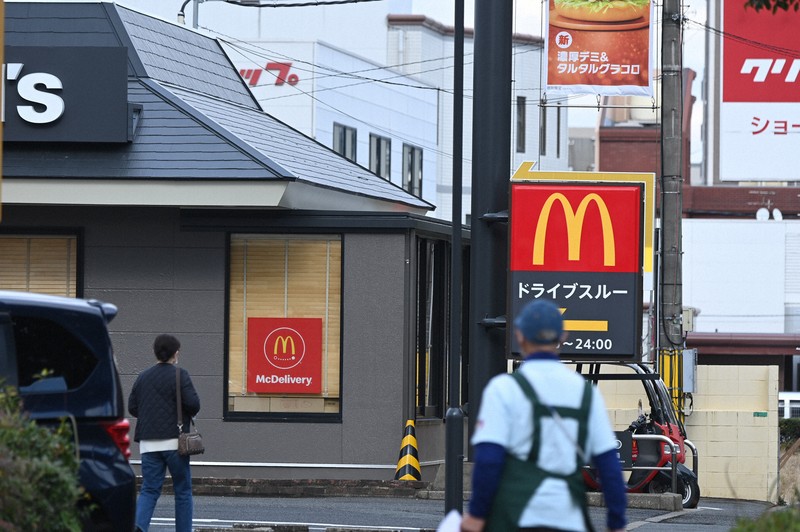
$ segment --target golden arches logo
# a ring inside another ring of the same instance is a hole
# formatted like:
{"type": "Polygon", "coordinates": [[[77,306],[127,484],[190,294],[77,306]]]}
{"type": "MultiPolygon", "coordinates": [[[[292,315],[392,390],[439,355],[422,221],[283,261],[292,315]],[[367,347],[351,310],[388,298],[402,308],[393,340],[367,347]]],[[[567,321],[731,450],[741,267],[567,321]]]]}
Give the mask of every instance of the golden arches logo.
{"type": "Polygon", "coordinates": [[[276,337],[273,350],[273,355],[277,355],[279,351],[277,350],[280,343],[282,347],[281,353],[285,355],[289,353],[288,347],[291,346],[291,355],[295,355],[296,349],[294,338],[291,336],[285,336],[281,335],[276,337]]]}
{"type": "Polygon", "coordinates": [[[616,262],[615,245],[613,227],[608,209],[603,199],[597,193],[590,193],[581,200],[577,210],[573,211],[570,201],[562,193],[552,193],[545,202],[536,225],[533,250],[533,265],[544,265],[545,241],[551,210],[555,202],[559,202],[565,214],[567,232],[568,252],[568,261],[580,261],[580,250],[583,226],[587,209],[590,203],[595,203],[600,215],[602,226],[604,266],[614,266],[616,262]]]}

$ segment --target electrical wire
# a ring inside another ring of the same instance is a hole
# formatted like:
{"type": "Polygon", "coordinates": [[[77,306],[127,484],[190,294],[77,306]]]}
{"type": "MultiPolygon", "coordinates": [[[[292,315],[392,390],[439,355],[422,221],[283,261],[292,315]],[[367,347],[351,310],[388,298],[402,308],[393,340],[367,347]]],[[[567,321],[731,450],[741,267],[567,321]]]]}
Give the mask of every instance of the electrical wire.
{"type": "MultiPolygon", "coordinates": [[[[307,79],[315,81],[331,78],[347,78],[359,80],[355,83],[322,89],[317,89],[317,92],[339,89],[369,83],[377,83],[426,90],[440,91],[452,94],[452,92],[438,87],[390,81],[397,78],[409,78],[411,74],[398,73],[386,78],[375,78],[359,75],[359,71],[347,72],[316,64],[292,57],[278,52],[255,47],[260,50],[264,50],[268,55],[252,51],[239,43],[243,41],[233,42],[221,39],[220,41],[239,51],[244,58],[261,67],[251,56],[246,55],[245,51],[261,59],[273,59],[277,57],[290,60],[294,63],[306,65],[312,68],[295,68],[299,70],[313,74],[319,68],[333,73],[331,74],[315,75],[307,79]]],[[[451,65],[415,72],[420,73],[434,72],[454,67],[451,65]]],[[[387,71],[392,67],[376,67],[372,69],[363,69],[369,71],[376,70],[387,71]]]]}
{"type": "MultiPolygon", "coordinates": [[[[294,85],[292,88],[299,93],[328,108],[359,123],[375,130],[385,135],[396,138],[408,144],[421,147],[447,159],[452,159],[452,154],[442,150],[436,145],[421,143],[416,139],[411,139],[401,136],[395,131],[391,131],[380,125],[368,122],[342,110],[322,100],[315,95],[294,85]]],[[[231,38],[231,37],[218,32],[209,28],[204,28],[204,30],[231,38]]],[[[231,42],[222,39],[218,37],[218,40],[232,46],[231,42]]],[[[258,64],[250,58],[243,56],[255,64],[258,64]]],[[[310,63],[305,63],[313,66],[317,66],[310,63]]]]}
{"type": "Polygon", "coordinates": [[[746,45],[765,50],[796,57],[800,55],[800,49],[789,48],[768,44],[715,28],[705,23],[700,22],[684,17],[683,20],[689,24],[697,26],[701,28],[705,31],[724,38],[739,42],[746,45]]]}
{"type": "MultiPolygon", "coordinates": [[[[363,84],[378,83],[422,90],[433,90],[446,94],[452,95],[452,91],[444,88],[392,81],[395,79],[427,73],[431,73],[453,68],[452,63],[407,74],[400,73],[384,78],[365,76],[364,73],[389,70],[438,61],[449,61],[450,57],[436,58],[387,66],[381,66],[348,72],[318,65],[263,48],[241,40],[231,38],[231,40],[219,39],[256,64],[252,56],[270,59],[281,57],[311,68],[297,68],[302,71],[313,73],[322,68],[328,73],[311,76],[311,79],[344,78],[354,79],[354,83],[315,90],[315,94],[323,91],[338,90],[363,84]]],[[[763,49],[790,54],[797,54],[797,50],[769,45],[726,32],[682,16],[682,22],[700,27],[703,31],[712,33],[763,49]]],[[[546,107],[554,104],[561,105],[566,109],[572,108],[570,101],[586,96],[574,94],[555,97],[546,102],[547,95],[541,86],[528,88],[514,87],[517,93],[538,91],[540,95],[539,102],[528,100],[525,105],[538,105],[546,112],[546,107]]],[[[368,1],[381,1],[379,0],[331,0],[296,3],[291,4],[278,2],[248,6],[251,7],[291,7],[351,4],[368,1]]],[[[387,134],[396,135],[376,124],[371,124],[342,111],[295,87],[300,92],[333,110],[387,134]]],[[[514,55],[536,52],[543,56],[544,46],[529,48],[513,51],[514,55]]],[[[654,17],[653,24],[657,36],[662,22],[659,17],[654,17]]],[[[426,148],[447,157],[453,156],[428,145],[426,148]]],[[[545,63],[543,58],[540,62],[540,76],[545,63]]],[[[266,99],[270,100],[287,97],[282,95],[266,99]]],[[[598,109],[609,107],[598,102],[598,109]]],[[[541,31],[544,35],[544,18],[543,16],[541,31]]],[[[219,33],[209,28],[203,28],[209,31],[219,33]]],[[[473,99],[468,95],[464,95],[465,99],[473,99]]],[[[652,109],[660,108],[653,103],[652,109]]],[[[653,80],[660,79],[656,75],[653,80]]],[[[640,106],[623,106],[627,107],[642,107],[640,106]]]]}
{"type": "Polygon", "coordinates": [[[225,0],[226,3],[234,4],[242,7],[263,8],[296,7],[315,7],[331,5],[339,5],[363,3],[370,2],[383,1],[385,0],[311,0],[303,2],[298,2],[286,3],[282,2],[264,3],[242,3],[238,0],[225,0]]]}

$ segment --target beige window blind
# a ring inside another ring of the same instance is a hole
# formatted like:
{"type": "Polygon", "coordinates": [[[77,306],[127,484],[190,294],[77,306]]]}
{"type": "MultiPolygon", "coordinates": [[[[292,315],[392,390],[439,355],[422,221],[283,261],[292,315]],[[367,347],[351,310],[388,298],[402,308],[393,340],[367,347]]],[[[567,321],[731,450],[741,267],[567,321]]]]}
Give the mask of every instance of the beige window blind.
{"type": "Polygon", "coordinates": [[[0,289],[22,291],[71,297],[76,297],[77,273],[77,238],[73,236],[54,236],[2,235],[0,239],[0,289]]]}
{"type": "Polygon", "coordinates": [[[228,386],[228,409],[232,412],[264,412],[339,413],[340,376],[341,241],[339,237],[295,236],[234,235],[231,240],[230,257],[230,288],[228,386]],[[247,391],[246,380],[247,370],[246,363],[247,321],[249,317],[296,318],[322,318],[322,390],[321,394],[299,396],[258,394],[247,391]]]}

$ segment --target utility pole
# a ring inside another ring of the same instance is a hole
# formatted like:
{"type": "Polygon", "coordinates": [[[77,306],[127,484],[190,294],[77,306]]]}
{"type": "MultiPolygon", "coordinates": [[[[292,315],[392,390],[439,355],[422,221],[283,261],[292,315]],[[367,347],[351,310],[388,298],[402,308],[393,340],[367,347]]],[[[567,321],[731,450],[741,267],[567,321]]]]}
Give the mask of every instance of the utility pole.
{"type": "Polygon", "coordinates": [[[682,356],[683,348],[682,311],[682,188],[683,184],[682,143],[683,99],[682,64],[682,17],[680,0],[664,0],[662,14],[661,85],[662,93],[661,128],[661,227],[660,288],[661,300],[659,316],[658,368],[665,382],[672,392],[673,400],[679,412],[682,412],[682,356]]]}
{"type": "Polygon", "coordinates": [[[506,370],[505,327],[508,238],[508,222],[511,139],[512,23],[513,17],[512,0],[475,0],[475,22],[473,84],[474,88],[473,107],[471,245],[469,345],[469,433],[473,434],[482,392],[490,378],[506,370]]]}
{"type": "Polygon", "coordinates": [[[461,407],[460,385],[461,381],[461,357],[463,281],[462,213],[463,169],[463,81],[464,59],[464,0],[455,0],[453,119],[453,189],[452,212],[451,266],[450,333],[448,385],[449,406],[446,413],[445,494],[445,514],[454,509],[462,513],[463,506],[464,413],[461,407]]]}

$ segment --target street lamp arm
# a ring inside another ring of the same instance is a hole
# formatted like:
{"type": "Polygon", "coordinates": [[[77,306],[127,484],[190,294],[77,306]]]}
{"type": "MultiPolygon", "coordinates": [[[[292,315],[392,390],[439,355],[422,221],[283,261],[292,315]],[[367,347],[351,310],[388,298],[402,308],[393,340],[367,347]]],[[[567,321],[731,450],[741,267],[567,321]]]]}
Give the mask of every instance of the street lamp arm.
{"type": "Polygon", "coordinates": [[[188,3],[193,0],[185,0],[181,6],[181,7],[178,13],[178,22],[181,24],[185,24],[185,8],[188,3]]]}

